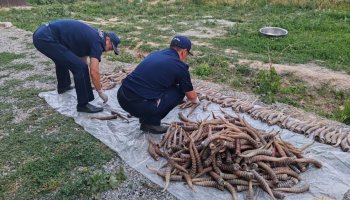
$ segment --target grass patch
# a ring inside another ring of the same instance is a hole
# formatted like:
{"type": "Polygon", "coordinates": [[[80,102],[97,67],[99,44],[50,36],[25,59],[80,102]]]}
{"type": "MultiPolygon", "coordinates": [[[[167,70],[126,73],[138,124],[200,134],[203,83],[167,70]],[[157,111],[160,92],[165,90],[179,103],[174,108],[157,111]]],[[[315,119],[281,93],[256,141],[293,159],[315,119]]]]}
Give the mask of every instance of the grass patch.
{"type": "Polygon", "coordinates": [[[14,98],[16,99],[16,101],[12,103],[17,107],[22,109],[27,108],[34,107],[40,103],[44,105],[44,101],[40,98],[38,97],[38,93],[42,91],[41,90],[34,88],[23,88],[22,85],[23,85],[25,81],[16,79],[10,79],[12,80],[7,80],[4,84],[0,86],[0,96],[4,96],[14,98]]]}
{"type": "MultiPolygon", "coordinates": [[[[35,49],[35,47],[32,41],[28,42],[25,43],[26,49],[35,49]]],[[[35,57],[33,54],[32,57],[35,57]]]]}
{"type": "Polygon", "coordinates": [[[350,124],[350,99],[346,99],[343,105],[344,106],[339,107],[339,108],[335,113],[335,118],[341,122],[348,124],[350,124]]]}
{"type": "Polygon", "coordinates": [[[251,89],[246,86],[252,84],[252,80],[251,78],[254,74],[251,68],[247,66],[243,65],[237,65],[233,68],[232,72],[232,76],[234,76],[230,79],[229,84],[231,86],[234,88],[239,89],[243,89],[243,87],[246,92],[249,92],[251,89]]]}
{"type": "MultiPolygon", "coordinates": [[[[86,172],[81,172],[74,176],[70,178],[67,182],[71,183],[63,187],[59,192],[54,195],[54,197],[59,199],[62,198],[79,198],[93,196],[100,192],[105,191],[109,189],[114,189],[119,186],[120,183],[126,179],[126,176],[123,168],[119,168],[119,170],[115,173],[107,173],[98,171],[93,173],[86,172]]],[[[97,196],[94,197],[97,198],[97,196]]]]}
{"type": "MultiPolygon", "coordinates": [[[[135,47],[135,43],[130,42],[128,38],[130,32],[136,31],[141,32],[140,37],[144,44],[151,41],[160,44],[167,44],[171,36],[182,31],[189,29],[205,16],[212,16],[214,20],[205,20],[202,26],[228,30],[227,36],[209,39],[206,41],[221,49],[232,48],[236,49],[252,58],[258,58],[266,61],[266,55],[270,55],[272,62],[285,63],[283,62],[305,63],[317,60],[325,61],[324,65],[334,69],[342,69],[350,72],[347,66],[350,60],[347,56],[350,52],[346,45],[350,37],[350,25],[346,22],[349,17],[350,5],[342,2],[331,4],[325,2],[321,3],[314,1],[300,1],[288,4],[282,1],[265,1],[261,0],[255,1],[249,0],[241,2],[229,1],[212,6],[206,2],[178,1],[174,3],[160,3],[155,6],[150,4],[146,1],[141,3],[137,2],[103,0],[102,2],[86,1],[70,1],[64,4],[37,5],[31,11],[19,10],[14,10],[10,12],[0,11],[0,20],[12,21],[18,27],[33,31],[41,24],[53,19],[64,18],[73,18],[92,21],[96,18],[109,19],[116,16],[122,21],[128,23],[123,23],[112,26],[97,26],[106,30],[116,31],[121,37],[123,47],[135,47]],[[260,36],[257,31],[264,26],[280,26],[289,30],[289,36],[279,39],[273,39],[260,36]],[[239,22],[231,28],[219,27],[219,23],[216,19],[222,19],[239,22]],[[170,31],[162,31],[154,26],[168,26],[176,23],[176,26],[171,26],[174,32],[170,31]],[[185,16],[180,19],[176,17],[165,17],[170,13],[175,13],[179,16],[185,16]],[[154,36],[159,35],[169,37],[168,39],[154,36]],[[144,28],[140,31],[135,28],[136,26],[144,28]],[[187,22],[187,25],[179,22],[187,22]]],[[[147,53],[159,49],[148,45],[141,45],[140,50],[147,53]]]]}
{"type": "Polygon", "coordinates": [[[30,64],[26,63],[19,63],[15,64],[12,64],[6,67],[9,69],[12,69],[16,71],[32,70],[34,69],[34,66],[30,64]]]}
{"type": "MultiPolygon", "coordinates": [[[[107,147],[86,132],[70,118],[61,115],[49,108],[46,104],[44,100],[38,97],[39,89],[22,87],[26,81],[38,80],[43,82],[52,81],[54,78],[50,76],[37,75],[33,75],[24,80],[12,79],[5,81],[0,87],[0,95],[11,100],[11,104],[5,101],[0,103],[0,108],[2,112],[0,116],[0,130],[7,135],[0,140],[0,183],[0,199],[31,199],[50,198],[59,199],[94,198],[100,192],[115,188],[126,178],[123,169],[119,169],[116,173],[109,173],[100,170],[103,164],[110,160],[116,154],[107,147]],[[17,116],[13,109],[21,110],[30,114],[15,124],[14,119],[22,116],[17,116]],[[88,171],[80,171],[81,168],[86,168],[88,171]]],[[[27,64],[11,64],[12,61],[24,57],[24,55],[7,53],[1,53],[1,63],[5,65],[5,70],[32,70],[34,66],[27,64]]]]}
{"type": "MultiPolygon", "coordinates": [[[[41,62],[40,63],[40,64],[46,66],[51,65],[54,63],[51,61],[43,61],[41,62]]],[[[50,67],[50,69],[51,69],[51,68],[50,67]]]]}
{"type": "Polygon", "coordinates": [[[159,50],[159,47],[155,47],[147,44],[143,44],[139,46],[139,49],[143,52],[148,53],[148,54],[154,51],[159,50]]]}
{"type": "Polygon", "coordinates": [[[38,81],[44,83],[53,82],[57,79],[56,78],[52,76],[40,75],[33,75],[31,76],[26,78],[27,81],[38,81]]]}
{"type": "Polygon", "coordinates": [[[9,77],[11,75],[9,74],[3,74],[5,75],[0,75],[0,79],[9,77]]]}
{"type": "Polygon", "coordinates": [[[141,60],[136,59],[133,55],[123,50],[122,49],[119,53],[119,55],[115,55],[114,53],[110,53],[106,55],[106,58],[109,60],[113,61],[117,61],[127,63],[136,63],[140,61],[141,60]]]}
{"type": "Polygon", "coordinates": [[[260,70],[257,74],[256,80],[255,83],[255,92],[260,95],[261,95],[263,101],[267,103],[271,103],[275,102],[275,95],[280,91],[281,85],[281,77],[277,74],[276,69],[272,67],[271,66],[269,70],[260,70]]]}
{"type": "Polygon", "coordinates": [[[125,179],[125,175],[121,169],[116,175],[103,172],[95,172],[102,164],[111,159],[114,153],[105,146],[100,144],[97,140],[83,130],[79,125],[75,124],[74,120],[60,115],[44,106],[44,108],[36,110],[30,117],[15,126],[8,122],[9,116],[4,119],[2,114],[1,120],[6,120],[6,124],[2,121],[3,127],[0,127],[10,135],[1,140],[0,151],[0,174],[7,174],[0,177],[0,184],[4,187],[1,187],[0,191],[5,199],[22,198],[36,199],[47,195],[54,192],[57,197],[61,199],[83,197],[88,197],[99,192],[116,187],[119,183],[125,179]],[[87,172],[81,172],[74,170],[78,168],[88,168],[87,172]],[[43,134],[51,131],[58,128],[56,134],[43,134]]]}
{"type": "Polygon", "coordinates": [[[23,54],[18,54],[6,52],[0,52],[0,68],[4,69],[6,65],[13,61],[17,59],[23,58],[26,56],[23,54]]]}
{"type": "Polygon", "coordinates": [[[242,23],[237,26],[232,28],[227,37],[214,39],[215,44],[223,48],[238,47],[239,51],[246,53],[269,55],[274,63],[282,63],[286,62],[299,63],[304,63],[311,62],[315,60],[322,60],[326,62],[326,65],[334,69],[342,69],[349,72],[347,65],[349,59],[345,58],[346,52],[350,51],[345,45],[345,41],[349,39],[350,35],[345,30],[350,30],[350,25],[341,21],[348,17],[345,13],[332,10],[310,10],[289,6],[284,6],[266,5],[260,10],[255,11],[255,17],[245,16],[244,21],[254,21],[254,23],[242,23]],[[285,28],[290,32],[287,37],[275,39],[261,36],[257,32],[260,28],[266,26],[277,26],[285,28]],[[259,15],[259,19],[255,18],[259,15]]]}
{"type": "Polygon", "coordinates": [[[194,68],[193,72],[198,76],[204,77],[202,76],[208,76],[212,74],[213,73],[213,69],[208,65],[210,64],[204,63],[194,68]]]}
{"type": "Polygon", "coordinates": [[[0,85],[0,94],[1,94],[0,96],[11,96],[12,93],[8,93],[11,92],[12,88],[17,87],[21,87],[19,86],[23,85],[24,81],[23,80],[15,79],[10,79],[12,80],[7,80],[4,84],[0,85]]]}

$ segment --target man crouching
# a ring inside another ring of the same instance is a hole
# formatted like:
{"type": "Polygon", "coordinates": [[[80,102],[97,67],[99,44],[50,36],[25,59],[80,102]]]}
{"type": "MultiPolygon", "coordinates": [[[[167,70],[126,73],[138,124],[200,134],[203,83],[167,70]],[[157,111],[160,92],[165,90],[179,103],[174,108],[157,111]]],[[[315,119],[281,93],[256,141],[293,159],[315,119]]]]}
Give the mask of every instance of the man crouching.
{"type": "Polygon", "coordinates": [[[185,96],[193,103],[200,103],[196,93],[193,88],[189,71],[189,66],[184,62],[191,53],[191,41],[186,36],[175,36],[171,41],[170,47],[159,51],[154,52],[149,55],[136,67],[134,71],[127,76],[123,81],[117,95],[120,106],[132,115],[138,118],[141,125],[140,129],[144,131],[148,131],[155,134],[165,133],[168,127],[161,124],[161,120],[175,107],[182,102],[185,96]]]}

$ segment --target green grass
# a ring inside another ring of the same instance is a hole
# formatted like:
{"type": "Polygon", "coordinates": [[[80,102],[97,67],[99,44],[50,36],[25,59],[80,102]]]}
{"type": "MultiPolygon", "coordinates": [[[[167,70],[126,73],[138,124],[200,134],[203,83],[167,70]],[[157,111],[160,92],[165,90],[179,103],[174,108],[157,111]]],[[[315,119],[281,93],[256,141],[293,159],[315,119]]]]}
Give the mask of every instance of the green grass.
{"type": "Polygon", "coordinates": [[[50,65],[55,64],[51,61],[43,61],[41,62],[40,63],[40,64],[48,66],[46,65],[50,65]]]}
{"type": "Polygon", "coordinates": [[[204,76],[208,76],[212,74],[213,73],[213,69],[206,63],[204,63],[196,67],[193,71],[195,75],[203,77],[204,76]]]}
{"type": "Polygon", "coordinates": [[[271,68],[268,70],[262,70],[257,73],[256,78],[254,85],[255,85],[254,89],[257,94],[261,95],[263,101],[264,101],[271,104],[272,103],[276,101],[275,98],[276,94],[281,91],[281,78],[273,67],[269,67],[271,68]]]}
{"type": "MultiPolygon", "coordinates": [[[[72,177],[67,180],[70,184],[63,187],[58,193],[53,196],[58,199],[65,198],[69,198],[73,199],[77,197],[85,197],[81,194],[93,194],[92,197],[97,198],[97,194],[104,191],[117,188],[122,181],[126,179],[126,177],[123,168],[119,168],[119,170],[115,173],[108,173],[99,171],[92,173],[87,170],[76,174],[72,177]],[[79,195],[76,193],[79,192],[79,195]]],[[[56,184],[56,182],[53,183],[56,184]]]]}
{"type": "Polygon", "coordinates": [[[30,64],[26,63],[17,63],[19,64],[14,64],[7,66],[8,69],[12,69],[16,71],[32,70],[34,69],[34,66],[30,64]]]}
{"type": "MultiPolygon", "coordinates": [[[[98,167],[107,160],[111,159],[113,153],[106,146],[102,145],[77,125],[74,120],[60,115],[51,111],[37,110],[42,113],[32,115],[32,116],[14,127],[9,124],[3,128],[8,131],[10,136],[4,138],[1,142],[0,166],[6,166],[16,171],[8,172],[6,176],[0,176],[0,182],[5,198],[27,198],[31,199],[40,197],[57,190],[63,197],[67,188],[74,187],[77,183],[70,180],[74,179],[71,175],[75,168],[80,167],[98,167]],[[50,134],[42,134],[56,128],[58,131],[50,134]],[[16,191],[12,191],[14,185],[17,185],[16,191]],[[49,119],[43,115],[50,115],[49,119]],[[60,124],[59,128],[57,124],[60,124]]],[[[74,196],[89,195],[100,191],[97,189],[92,190],[91,187],[99,187],[97,184],[92,184],[88,181],[84,181],[80,184],[81,188],[77,191],[70,191],[66,197],[73,198],[74,196]]],[[[75,178],[89,180],[93,175],[90,173],[82,173],[75,178]]],[[[103,176],[110,176],[104,173],[103,176]]]]}
{"type": "MultiPolygon", "coordinates": [[[[164,44],[170,40],[156,37],[160,35],[171,37],[174,33],[170,31],[161,31],[156,26],[170,25],[175,32],[179,32],[190,29],[197,20],[209,15],[215,18],[239,22],[233,28],[225,28],[228,32],[226,36],[206,40],[219,48],[232,48],[236,49],[252,58],[257,58],[266,61],[269,54],[273,62],[282,63],[304,63],[322,60],[325,66],[334,69],[340,69],[350,72],[348,65],[350,59],[347,55],[350,51],[346,44],[350,39],[350,26],[347,22],[349,18],[350,4],[337,4],[326,9],[316,9],[310,5],[298,6],[278,4],[268,4],[262,0],[254,1],[243,5],[239,4],[230,6],[220,5],[213,6],[202,3],[194,4],[187,2],[168,4],[164,3],[154,6],[145,3],[130,3],[125,0],[116,2],[107,0],[101,2],[83,1],[75,1],[71,4],[57,4],[37,6],[30,11],[24,11],[16,10],[9,12],[0,11],[0,21],[11,21],[18,27],[33,31],[41,24],[57,18],[73,18],[87,20],[93,20],[98,17],[108,19],[116,16],[126,23],[109,26],[97,26],[109,30],[116,31],[125,40],[130,32],[136,31],[135,26],[144,27],[139,37],[145,43],[149,41],[164,44]],[[258,34],[258,29],[265,26],[279,26],[287,29],[289,33],[287,37],[276,39],[267,38],[258,34]],[[170,17],[162,18],[170,13],[184,17],[170,17]],[[184,21],[189,25],[178,24],[184,21]]],[[[202,25],[208,27],[217,28],[218,22],[206,20],[202,25]]],[[[157,49],[148,45],[142,45],[139,49],[148,53],[157,49]]],[[[131,48],[135,44],[122,41],[122,46],[131,48]]]]}
{"type": "Polygon", "coordinates": [[[10,74],[3,74],[5,75],[0,75],[0,79],[5,78],[10,76],[10,74]]]}
{"type": "MultiPolygon", "coordinates": [[[[238,59],[255,59],[266,62],[279,63],[302,63],[315,62],[332,69],[344,70],[350,74],[350,61],[348,43],[350,39],[350,4],[319,5],[314,3],[296,4],[270,3],[264,0],[236,1],[236,4],[230,3],[213,4],[214,1],[177,1],[173,4],[166,1],[151,6],[147,1],[131,1],[125,0],[115,1],[111,0],[93,1],[68,0],[59,5],[56,0],[30,0],[35,6],[30,10],[22,10],[0,11],[0,21],[11,21],[16,27],[33,32],[39,26],[48,21],[61,18],[72,18],[93,21],[97,18],[108,19],[118,17],[119,21],[106,26],[102,25],[96,26],[107,31],[115,31],[122,39],[120,56],[108,54],[106,59],[136,64],[141,60],[127,52],[124,48],[147,54],[155,50],[167,47],[172,36],[177,33],[202,26],[227,31],[222,37],[210,38],[191,38],[196,41],[208,43],[210,47],[201,47],[194,45],[195,56],[189,58],[190,69],[194,77],[226,84],[238,90],[259,95],[267,104],[275,101],[290,104],[321,115],[344,122],[348,121],[350,91],[337,91],[328,84],[318,88],[311,87],[292,75],[277,75],[268,71],[253,70],[247,66],[237,64],[238,59]],[[259,36],[258,29],[265,26],[279,26],[287,29],[289,33],[287,37],[275,39],[259,36]],[[215,19],[222,19],[238,23],[232,27],[219,27],[217,21],[202,21],[205,16],[211,16],[215,19]],[[225,55],[225,49],[234,49],[240,53],[232,55],[225,55]],[[154,47],[146,43],[158,43],[160,47],[154,47]],[[159,30],[167,26],[169,30],[159,30]],[[144,28],[139,31],[136,27],[144,28]],[[136,48],[139,43],[143,44],[136,48]]],[[[126,178],[122,168],[115,173],[104,172],[101,166],[116,155],[109,149],[87,133],[71,119],[54,112],[45,102],[37,96],[41,90],[21,87],[27,81],[51,82],[56,78],[48,76],[32,76],[24,80],[10,79],[0,86],[0,96],[7,100],[0,102],[0,130],[9,135],[0,140],[0,199],[82,199],[93,198],[100,192],[114,188],[126,178]],[[22,120],[15,123],[16,113],[11,112],[14,107],[30,114],[22,120]]],[[[0,69],[15,71],[32,70],[33,66],[26,64],[12,64],[14,60],[31,56],[2,52],[0,56],[0,69]]],[[[33,48],[32,43],[24,43],[25,48],[33,48]]],[[[48,66],[44,70],[54,70],[54,67],[48,66]]],[[[48,60],[45,65],[54,65],[48,60]]],[[[7,79],[7,74],[0,78],[7,79]]],[[[10,37],[15,41],[15,35],[10,37]]]]}
{"type": "MultiPolygon", "coordinates": [[[[0,186],[0,199],[33,199],[49,197],[56,199],[65,199],[90,198],[96,195],[100,192],[115,188],[126,178],[122,168],[115,173],[111,173],[100,170],[102,165],[111,159],[115,154],[114,152],[86,132],[70,118],[63,116],[49,108],[44,100],[38,97],[40,90],[32,88],[23,88],[24,80],[11,79],[6,81],[0,88],[0,96],[13,99],[9,103],[1,102],[0,130],[9,135],[0,140],[0,186]],[[12,109],[20,109],[24,111],[35,108],[29,112],[29,115],[18,122],[14,123],[15,115],[12,109]],[[79,171],[82,167],[86,171],[79,171]]],[[[53,79],[49,76],[38,77],[32,76],[27,79],[36,79],[44,81],[44,79],[53,79]]]]}
{"type": "Polygon", "coordinates": [[[272,62],[276,62],[283,63],[287,62],[298,63],[305,63],[317,60],[322,60],[326,62],[326,66],[335,69],[342,69],[349,72],[347,65],[349,58],[345,56],[350,52],[345,43],[350,39],[349,31],[350,26],[346,21],[349,16],[344,12],[338,12],[334,10],[315,10],[299,9],[294,7],[282,6],[266,6],[261,9],[255,11],[251,15],[243,17],[243,21],[254,21],[254,23],[243,23],[234,28],[226,38],[218,38],[213,41],[222,48],[237,47],[241,52],[265,55],[270,55],[272,62]],[[256,30],[265,26],[277,26],[285,28],[289,31],[289,35],[283,38],[276,39],[260,36],[256,30]]]}
{"type": "Polygon", "coordinates": [[[0,52],[0,68],[3,69],[4,69],[6,65],[7,65],[11,62],[17,59],[23,58],[26,56],[23,54],[17,54],[5,52],[0,52]]]}
{"type": "Polygon", "coordinates": [[[56,79],[56,78],[52,76],[40,75],[33,75],[31,76],[26,78],[26,80],[31,81],[38,81],[44,83],[51,83],[55,81],[56,79]]]}
{"type": "MultiPolygon", "coordinates": [[[[0,96],[11,99],[11,103],[1,102],[0,131],[9,134],[0,141],[0,199],[35,199],[47,197],[57,199],[91,198],[100,192],[117,187],[126,178],[122,168],[116,173],[108,173],[101,170],[101,166],[115,156],[116,154],[87,133],[70,118],[61,115],[48,108],[44,100],[38,97],[40,90],[33,88],[23,88],[24,81],[32,81],[51,82],[55,77],[34,75],[24,80],[11,79],[4,82],[0,87],[0,96]],[[25,111],[33,109],[28,116],[21,121],[14,124],[15,114],[11,110],[18,109],[25,111]],[[84,167],[86,171],[78,171],[84,167]]],[[[44,12],[39,14],[35,12],[15,10],[4,14],[10,14],[16,26],[33,30],[42,22],[47,21],[47,17],[55,18],[63,15],[69,7],[60,5],[53,5],[39,8],[33,8],[44,12]],[[21,17],[28,17],[23,21],[21,17]]],[[[16,59],[25,58],[24,54],[5,53],[0,53],[0,66],[2,70],[17,71],[32,70],[34,66],[24,63],[11,64],[16,59]]],[[[32,43],[26,43],[25,47],[32,48],[32,43]]]]}
{"type": "Polygon", "coordinates": [[[107,59],[112,61],[116,61],[128,63],[136,63],[140,61],[140,60],[136,58],[131,54],[123,50],[119,52],[119,55],[115,55],[114,53],[108,53],[106,56],[107,59]]]}

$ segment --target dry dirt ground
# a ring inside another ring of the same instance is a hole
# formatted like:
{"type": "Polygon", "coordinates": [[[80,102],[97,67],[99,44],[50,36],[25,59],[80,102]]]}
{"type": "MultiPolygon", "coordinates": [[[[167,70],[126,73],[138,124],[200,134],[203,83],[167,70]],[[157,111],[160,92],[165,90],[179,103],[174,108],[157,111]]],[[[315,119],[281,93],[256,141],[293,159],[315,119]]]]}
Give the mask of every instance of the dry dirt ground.
{"type": "MultiPolygon", "coordinates": [[[[312,86],[319,86],[323,84],[328,84],[332,86],[336,89],[344,89],[342,90],[350,89],[350,76],[344,72],[338,71],[333,71],[324,67],[319,66],[313,63],[306,64],[291,65],[279,64],[272,64],[272,66],[276,69],[277,73],[281,74],[286,73],[291,73],[300,78],[308,83],[312,86]]],[[[269,69],[270,64],[261,62],[259,61],[255,61],[242,59],[237,63],[247,65],[253,68],[260,69],[269,69]]]]}

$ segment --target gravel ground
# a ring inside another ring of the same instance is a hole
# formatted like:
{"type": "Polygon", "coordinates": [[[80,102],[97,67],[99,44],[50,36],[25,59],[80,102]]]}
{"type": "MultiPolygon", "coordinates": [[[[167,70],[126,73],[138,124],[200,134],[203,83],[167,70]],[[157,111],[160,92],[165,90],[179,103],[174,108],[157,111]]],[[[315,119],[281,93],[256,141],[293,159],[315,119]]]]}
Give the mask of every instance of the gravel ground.
{"type": "Polygon", "coordinates": [[[160,199],[169,200],[177,199],[174,196],[167,192],[163,192],[161,187],[155,184],[135,170],[131,168],[123,161],[118,157],[116,157],[104,166],[104,169],[109,172],[115,172],[121,165],[125,170],[126,174],[128,178],[116,190],[112,190],[105,192],[100,195],[100,199],[106,199],[104,200],[115,199],[139,199],[156,200],[160,199]]]}
{"type": "MultiPolygon", "coordinates": [[[[16,63],[28,63],[34,65],[34,70],[29,71],[12,73],[8,71],[2,71],[0,75],[8,75],[8,77],[0,79],[0,84],[4,84],[5,81],[15,79],[24,80],[28,77],[35,75],[55,76],[54,64],[46,57],[36,50],[32,44],[32,33],[27,31],[21,30],[14,27],[8,28],[0,28],[0,52],[7,52],[26,55],[27,57],[16,60],[16,63]]],[[[117,189],[108,191],[100,194],[100,199],[110,200],[115,199],[132,200],[143,199],[154,200],[158,199],[171,200],[176,199],[174,196],[167,192],[162,192],[162,188],[150,181],[141,174],[127,165],[123,160],[117,156],[104,165],[103,170],[110,172],[116,171],[121,167],[123,167],[127,178],[117,189]]],[[[45,90],[52,90],[56,89],[56,82],[44,83],[37,81],[27,81],[24,85],[24,87],[31,88],[35,88],[45,90]]],[[[107,61],[104,59],[101,67],[103,72],[112,70],[117,67],[125,66],[129,65],[120,63],[107,61]]],[[[13,112],[17,115],[15,118],[16,122],[20,122],[28,116],[31,110],[21,110],[14,107],[13,112]]],[[[1,97],[0,101],[13,102],[13,99],[6,97],[1,97]]],[[[2,137],[0,133],[0,138],[2,137]]]]}

